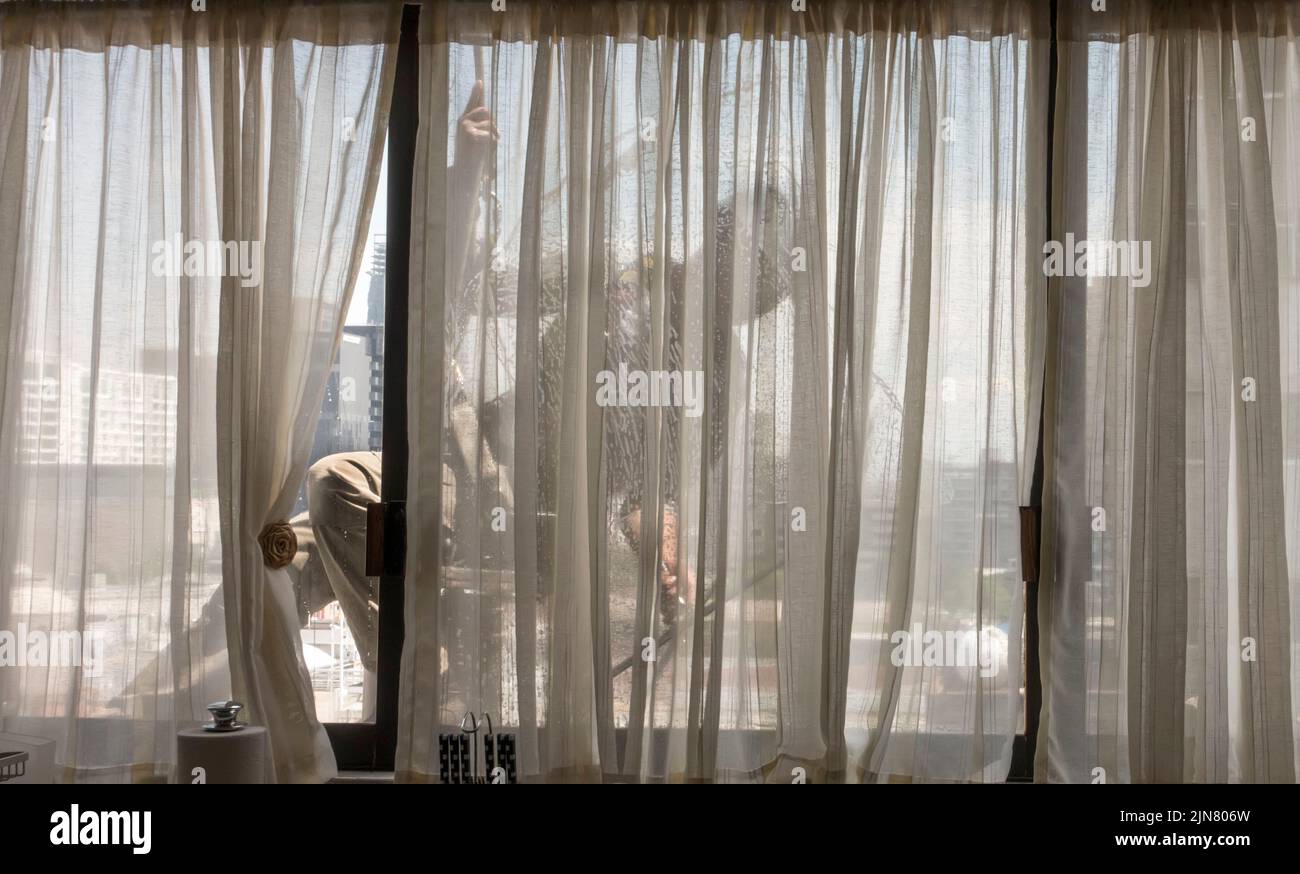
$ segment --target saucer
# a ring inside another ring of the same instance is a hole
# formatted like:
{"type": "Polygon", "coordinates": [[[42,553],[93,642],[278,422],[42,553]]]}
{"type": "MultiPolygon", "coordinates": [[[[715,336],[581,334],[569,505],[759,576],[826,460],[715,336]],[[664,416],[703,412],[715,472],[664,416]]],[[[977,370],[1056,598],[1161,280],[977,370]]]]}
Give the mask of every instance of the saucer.
{"type": "Polygon", "coordinates": [[[209,723],[205,723],[201,726],[204,731],[225,733],[237,731],[247,727],[248,723],[235,722],[228,725],[219,725],[213,721],[209,723]]]}

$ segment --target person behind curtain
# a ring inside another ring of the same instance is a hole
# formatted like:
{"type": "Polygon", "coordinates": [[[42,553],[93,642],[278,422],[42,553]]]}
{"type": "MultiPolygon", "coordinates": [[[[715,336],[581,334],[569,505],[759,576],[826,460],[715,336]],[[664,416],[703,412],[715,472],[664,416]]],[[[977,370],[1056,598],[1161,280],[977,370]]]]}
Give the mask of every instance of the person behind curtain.
{"type": "MultiPolygon", "coordinates": [[[[308,560],[309,568],[319,563],[335,597],[343,607],[364,654],[375,652],[375,633],[378,614],[364,572],[365,503],[380,500],[379,454],[346,452],[327,456],[312,466],[308,479],[309,511],[315,557],[308,560]]],[[[452,356],[451,439],[445,442],[444,464],[454,492],[443,513],[442,532],[445,566],[472,563],[456,534],[481,524],[474,501],[460,498],[479,471],[500,481],[498,459],[510,456],[501,436],[511,430],[500,425],[515,407],[515,385],[483,403],[481,421],[472,422],[476,407],[452,356]]],[[[466,252],[464,263],[478,263],[482,241],[475,239],[488,154],[499,135],[490,110],[483,102],[483,82],[476,82],[457,124],[455,157],[450,176],[447,216],[464,218],[448,228],[449,252],[466,252]]],[[[643,504],[646,489],[647,423],[643,408],[612,406],[604,409],[606,483],[611,535],[620,537],[640,556],[643,504]]],[[[664,628],[673,629],[681,606],[695,595],[694,572],[683,574],[679,554],[678,503],[681,498],[677,457],[682,425],[680,409],[664,418],[665,438],[659,473],[662,508],[658,569],[658,609],[664,628]]],[[[608,323],[605,368],[650,371],[651,337],[644,283],[654,265],[650,258],[617,264],[617,277],[607,294],[608,323]]],[[[558,312],[542,313],[539,427],[558,440],[561,366],[547,366],[548,359],[563,352],[564,324],[558,312]]],[[[667,341],[662,370],[682,372],[682,340],[674,314],[683,311],[686,294],[685,265],[679,259],[668,264],[667,341]]],[[[730,308],[735,231],[733,210],[725,203],[718,208],[716,293],[720,312],[730,308]]],[[[790,277],[779,266],[789,260],[759,255],[756,319],[773,311],[790,293],[790,277]]],[[[448,309],[464,319],[476,311],[480,274],[459,283],[461,299],[448,309]]],[[[741,354],[728,344],[712,343],[716,380],[727,380],[730,369],[729,355],[741,354]]],[[[767,186],[764,214],[782,220],[788,202],[776,186],[767,186]]],[[[724,456],[726,435],[717,422],[709,439],[709,463],[716,463],[724,456]]],[[[554,506],[553,483],[543,482],[539,506],[554,506]]],[[[449,330],[451,336],[462,336],[463,324],[449,330]]],[[[309,600],[319,609],[322,590],[309,600]]],[[[323,575],[307,573],[304,580],[323,575]]]]}

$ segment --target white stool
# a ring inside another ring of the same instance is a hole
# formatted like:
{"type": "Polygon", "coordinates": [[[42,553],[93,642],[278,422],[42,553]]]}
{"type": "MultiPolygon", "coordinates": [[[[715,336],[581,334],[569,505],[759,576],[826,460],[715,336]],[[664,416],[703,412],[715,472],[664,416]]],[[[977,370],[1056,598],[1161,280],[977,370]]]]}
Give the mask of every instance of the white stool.
{"type": "Polygon", "coordinates": [[[261,784],[267,782],[268,765],[267,756],[268,740],[265,726],[249,726],[238,731],[228,732],[213,732],[200,729],[186,729],[178,732],[176,783],[233,784],[261,784]]]}

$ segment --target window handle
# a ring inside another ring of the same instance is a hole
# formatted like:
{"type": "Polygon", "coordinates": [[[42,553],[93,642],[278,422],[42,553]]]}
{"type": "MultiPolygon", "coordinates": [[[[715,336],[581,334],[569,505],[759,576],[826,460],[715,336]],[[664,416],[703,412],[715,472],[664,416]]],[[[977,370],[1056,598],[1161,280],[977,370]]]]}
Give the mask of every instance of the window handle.
{"type": "Polygon", "coordinates": [[[367,504],[366,549],[366,576],[401,576],[404,572],[405,542],[405,501],[380,501],[367,504]]]}

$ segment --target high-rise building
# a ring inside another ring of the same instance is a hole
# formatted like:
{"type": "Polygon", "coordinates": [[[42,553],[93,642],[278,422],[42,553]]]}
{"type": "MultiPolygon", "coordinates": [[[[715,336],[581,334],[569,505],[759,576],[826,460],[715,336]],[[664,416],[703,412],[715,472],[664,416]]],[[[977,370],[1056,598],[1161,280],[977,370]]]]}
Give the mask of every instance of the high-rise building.
{"type": "Polygon", "coordinates": [[[367,324],[372,325],[383,325],[385,320],[386,235],[376,234],[373,239],[371,266],[367,272],[370,279],[367,294],[367,324]]]}
{"type": "Polygon", "coordinates": [[[337,358],[330,374],[320,415],[311,462],[333,453],[368,450],[379,451],[382,445],[383,325],[345,326],[337,358]]]}
{"type": "Polygon", "coordinates": [[[177,382],[175,375],[157,372],[100,369],[95,373],[77,362],[68,362],[52,373],[30,368],[22,383],[19,460],[29,463],[120,465],[162,465],[174,462],[175,455],[177,382]],[[91,435],[94,439],[94,458],[88,458],[91,435]]]}

